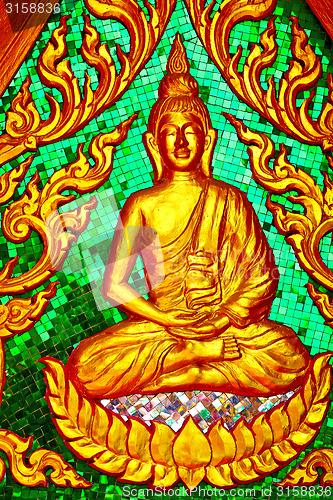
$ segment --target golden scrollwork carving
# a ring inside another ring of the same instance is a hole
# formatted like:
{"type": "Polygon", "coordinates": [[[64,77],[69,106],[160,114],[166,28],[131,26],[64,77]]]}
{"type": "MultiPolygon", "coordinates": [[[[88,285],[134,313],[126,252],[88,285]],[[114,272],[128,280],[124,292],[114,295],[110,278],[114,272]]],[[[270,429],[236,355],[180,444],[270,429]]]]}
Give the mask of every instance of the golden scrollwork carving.
{"type": "Polygon", "coordinates": [[[155,8],[147,2],[150,15],[149,22],[135,1],[114,0],[107,3],[87,0],[89,10],[100,17],[114,18],[120,20],[128,29],[131,39],[131,51],[126,55],[118,45],[117,54],[121,64],[121,71],[117,73],[114,62],[105,43],[101,45],[99,34],[91,24],[89,16],[85,15],[84,36],[81,51],[83,59],[100,74],[100,82],[95,91],[92,90],[88,74],[86,74],[82,98],[78,80],[74,75],[69,60],[63,60],[67,52],[66,37],[68,16],[62,16],[59,27],[54,30],[51,39],[38,59],[38,73],[43,84],[60,91],[63,99],[62,108],[55,98],[45,93],[50,106],[50,115],[46,120],[42,120],[33,100],[29,89],[31,82],[30,75],[24,82],[20,90],[12,102],[6,124],[6,133],[0,136],[0,165],[27,151],[35,151],[39,146],[52,143],[65,138],[81,129],[91,120],[115,103],[128,88],[131,83],[147,62],[158,44],[175,6],[176,0],[159,0],[155,8]]]}
{"type": "Polygon", "coordinates": [[[325,323],[333,328],[333,307],[332,298],[325,293],[319,291],[315,289],[312,283],[307,283],[307,289],[310,296],[318,308],[322,316],[327,320],[325,323]]]}
{"type": "Polygon", "coordinates": [[[287,487],[287,486],[304,485],[308,486],[317,484],[320,476],[320,483],[323,487],[331,485],[333,486],[333,449],[322,448],[319,450],[314,450],[307,455],[298,466],[294,468],[291,472],[289,472],[285,479],[279,483],[280,486],[287,487]],[[318,468],[322,468],[325,472],[321,477],[318,468]]]}
{"type": "MultiPolygon", "coordinates": [[[[10,469],[15,480],[21,484],[30,487],[39,485],[46,486],[49,481],[44,471],[52,469],[49,479],[53,484],[65,487],[70,486],[74,488],[87,488],[92,485],[83,479],[63,458],[59,453],[40,448],[27,457],[27,452],[31,449],[33,442],[33,437],[23,438],[8,430],[0,429],[0,450],[6,454],[9,461],[10,469]]],[[[27,299],[19,299],[15,298],[8,301],[6,305],[0,305],[0,404],[2,399],[2,395],[5,382],[5,352],[4,341],[10,337],[30,330],[41,317],[45,310],[51,298],[55,296],[56,290],[56,283],[52,282],[46,289],[27,299]]],[[[0,483],[4,477],[6,472],[5,461],[0,458],[0,483]]]]}
{"type": "Polygon", "coordinates": [[[0,304],[0,402],[1,404],[3,390],[5,382],[5,348],[4,341],[9,338],[17,334],[21,334],[31,329],[37,321],[39,321],[51,298],[55,296],[56,290],[56,283],[51,283],[46,289],[38,293],[33,297],[26,299],[12,299],[8,301],[6,305],[0,304]]]}
{"type": "MultiPolygon", "coordinates": [[[[6,454],[9,461],[10,469],[15,480],[26,486],[47,486],[48,478],[44,472],[49,469],[53,469],[48,479],[52,483],[62,487],[71,486],[75,488],[88,488],[91,484],[84,480],[58,453],[40,448],[27,457],[27,452],[31,449],[33,440],[31,436],[25,439],[8,430],[0,429],[0,450],[6,454]]],[[[2,395],[5,382],[5,340],[13,336],[30,330],[41,317],[45,310],[51,298],[55,296],[57,283],[53,282],[46,289],[27,299],[13,298],[4,305],[0,304],[0,404],[2,399],[2,395]]],[[[0,180],[0,203],[5,204],[12,198],[16,189],[26,174],[31,164],[33,158],[32,156],[16,168],[1,175],[0,180]]],[[[7,467],[5,462],[1,457],[0,462],[0,482],[4,479],[7,467]]]]}
{"type": "Polygon", "coordinates": [[[17,167],[4,173],[0,177],[0,205],[4,205],[11,200],[16,190],[20,183],[24,178],[30,167],[33,158],[32,154],[28,159],[23,162],[17,167]]]}
{"type": "Polygon", "coordinates": [[[57,283],[53,282],[44,290],[36,294],[36,296],[26,299],[21,299],[15,298],[8,301],[6,305],[0,305],[0,336],[2,339],[6,339],[18,334],[24,333],[32,328],[36,322],[40,319],[48,304],[50,299],[55,296],[57,283]]]}
{"type": "MultiPolygon", "coordinates": [[[[269,192],[266,205],[273,215],[276,228],[293,248],[299,264],[309,275],[326,288],[333,290],[333,273],[324,262],[320,254],[320,242],[325,235],[333,230],[333,219],[332,202],[333,184],[328,175],[324,173],[324,188],[323,192],[309,175],[289,162],[285,146],[281,144],[279,153],[275,156],[275,143],[264,134],[251,131],[244,124],[228,113],[223,113],[236,129],[239,139],[249,146],[248,151],[253,178],[269,192]],[[297,195],[291,194],[286,199],[303,207],[304,213],[293,213],[271,199],[271,194],[284,194],[296,191],[297,195]],[[275,157],[271,168],[268,163],[275,157]]],[[[322,73],[321,64],[308,43],[305,33],[299,26],[296,18],[292,18],[292,38],[291,50],[294,57],[290,64],[289,68],[280,81],[278,98],[273,77],[269,79],[267,92],[263,90],[260,81],[260,75],[263,68],[272,64],[276,58],[277,50],[274,39],[274,19],[270,20],[267,29],[261,36],[261,42],[264,48],[262,53],[257,45],[253,47],[245,63],[242,75],[237,69],[241,53],[240,47],[232,59],[224,53],[224,61],[221,57],[218,66],[231,87],[239,97],[284,132],[302,142],[319,145],[327,156],[330,166],[333,166],[332,158],[327,153],[332,150],[332,75],[328,76],[329,97],[316,122],[308,114],[309,105],[314,95],[314,90],[298,109],[296,105],[296,97],[300,91],[309,90],[318,80],[322,73]]],[[[300,467],[293,470],[280,485],[285,486],[307,484],[314,484],[320,477],[315,467],[323,466],[326,472],[322,479],[322,484],[330,484],[333,469],[330,453],[323,449],[313,452],[305,458],[300,467]]],[[[306,288],[329,326],[333,326],[333,312],[332,301],[328,295],[315,289],[309,282],[306,288]]],[[[205,19],[205,33],[201,30],[207,46],[210,32],[210,43],[216,43],[214,36],[217,23],[227,23],[221,16],[224,4],[214,18],[215,24],[210,20],[208,7],[205,19]]],[[[209,55],[215,53],[215,62],[219,53],[214,45],[209,55]]],[[[234,7],[239,2],[231,2],[234,7]]]]}
{"type": "Polygon", "coordinates": [[[120,475],[120,480],[138,483],[149,482],[154,486],[170,487],[180,480],[189,488],[197,485],[204,479],[214,486],[226,488],[260,479],[278,470],[295,458],[316,436],[328,410],[332,375],[329,364],[330,354],[317,355],[303,386],[287,402],[259,415],[248,424],[243,419],[230,430],[226,429],[221,420],[211,425],[207,435],[203,434],[190,417],[178,433],[165,425],[155,421],[151,428],[136,419],[130,417],[128,422],[124,422],[120,416],[105,408],[95,401],[80,396],[75,387],[66,377],[63,364],[52,358],[44,358],[48,403],[54,415],[53,420],[58,431],[65,441],[67,447],[78,457],[89,462],[92,467],[107,474],[120,475]]]}
{"type": "MultiPolygon", "coordinates": [[[[28,457],[26,455],[31,448],[33,439],[31,436],[25,440],[12,432],[0,429],[0,450],[4,452],[7,456],[14,479],[24,486],[34,487],[35,486],[46,486],[50,482],[58,486],[64,487],[81,488],[88,488],[92,485],[78,474],[63,458],[60,454],[41,448],[35,451],[28,457]],[[51,474],[47,477],[45,473],[47,469],[52,469],[51,474]]],[[[0,457],[0,483],[3,479],[6,472],[6,462],[0,457]]]]}
{"type": "MultiPolygon", "coordinates": [[[[7,239],[16,243],[24,242],[29,238],[32,230],[39,234],[43,242],[43,252],[39,261],[27,272],[15,277],[11,277],[18,259],[17,257],[6,263],[0,274],[0,294],[8,295],[22,294],[29,290],[34,290],[51,278],[62,265],[72,244],[88,224],[90,209],[96,207],[97,203],[94,197],[76,210],[59,215],[58,208],[74,199],[77,195],[64,195],[63,191],[70,189],[80,194],[84,194],[100,187],[109,177],[112,170],[114,150],[126,137],[131,124],[137,115],[133,115],[109,133],[97,135],[91,142],[89,152],[96,164],[91,167],[83,151],[83,144],[79,145],[77,160],[71,164],[55,172],[41,190],[38,189],[39,178],[38,171],[34,174],[21,198],[9,205],[3,213],[2,228],[7,239]]],[[[52,467],[50,481],[60,486],[71,486],[75,488],[89,487],[90,485],[70,467],[58,453],[42,449],[36,450],[26,462],[26,452],[32,447],[32,437],[24,439],[7,430],[0,430],[0,450],[7,454],[13,476],[21,484],[29,486],[46,485],[48,480],[43,471],[52,467]]],[[[49,302],[56,292],[56,283],[52,282],[46,289],[27,299],[12,298],[6,305],[0,305],[0,399],[5,385],[5,359],[4,340],[12,336],[30,330],[41,317],[49,302]]],[[[22,181],[33,161],[32,155],[15,169],[5,173],[0,178],[0,204],[10,201],[20,181],[22,181]]],[[[2,459],[0,465],[0,481],[4,477],[6,466],[2,459]]]]}
{"type": "Polygon", "coordinates": [[[292,165],[288,160],[285,146],[280,144],[280,151],[271,168],[268,163],[275,156],[275,146],[273,141],[264,134],[251,131],[245,125],[230,114],[223,113],[235,127],[240,140],[249,145],[248,151],[253,177],[259,184],[271,193],[280,194],[296,191],[298,195],[291,195],[287,197],[291,202],[300,204],[304,209],[304,214],[292,213],[279,204],[272,201],[269,194],[266,204],[268,208],[273,214],[275,225],[279,232],[286,236],[286,240],[293,248],[298,261],[304,270],[321,284],[333,291],[333,273],[322,260],[319,250],[319,245],[323,236],[333,230],[333,221],[331,210],[332,183],[325,174],[325,188],[323,194],[310,175],[292,165]]]}
{"type": "Polygon", "coordinates": [[[292,35],[291,52],[293,57],[288,69],[279,81],[279,92],[277,96],[275,77],[270,77],[267,83],[268,89],[264,89],[260,80],[263,70],[273,64],[278,54],[278,46],[275,39],[275,23],[272,17],[268,22],[268,27],[261,35],[260,42],[264,50],[254,43],[241,72],[237,69],[243,50],[240,45],[232,58],[229,52],[229,38],[232,28],[239,22],[246,20],[260,20],[272,13],[276,5],[276,0],[227,0],[222,3],[216,13],[211,17],[214,1],[206,6],[204,0],[184,0],[194,26],[208,54],[234,93],[253,109],[282,131],[300,141],[310,144],[320,144],[324,151],[332,149],[333,117],[333,81],[331,75],[327,76],[329,90],[328,101],[323,107],[317,121],[313,120],[309,113],[309,105],[316,92],[312,90],[309,97],[305,99],[299,108],[296,104],[296,99],[299,93],[313,88],[321,77],[322,71],[320,60],[308,43],[308,39],[304,31],[299,25],[296,17],[291,17],[292,23],[291,29],[292,35]]]}
{"type": "Polygon", "coordinates": [[[70,189],[80,194],[86,193],[98,188],[109,178],[113,164],[113,152],[116,146],[126,138],[129,128],[136,116],[134,115],[120,124],[114,131],[96,136],[92,141],[90,147],[90,155],[95,159],[95,165],[91,168],[87,158],[83,153],[83,145],[78,145],[77,160],[71,164],[55,172],[50,178],[41,191],[38,189],[39,175],[37,171],[28,184],[25,194],[18,200],[14,202],[4,211],[2,225],[3,231],[7,239],[16,243],[24,242],[29,238],[32,230],[38,233],[44,242],[43,252],[39,261],[28,271],[16,277],[12,277],[13,270],[18,260],[17,256],[9,261],[0,272],[0,294],[17,294],[34,289],[46,281],[60,269],[68,253],[70,246],[76,239],[75,235],[83,231],[89,222],[89,211],[96,206],[96,200],[93,198],[77,209],[71,212],[59,215],[58,208],[74,199],[76,195],[62,195],[63,191],[70,189]],[[64,225],[68,232],[63,232],[64,225]]]}

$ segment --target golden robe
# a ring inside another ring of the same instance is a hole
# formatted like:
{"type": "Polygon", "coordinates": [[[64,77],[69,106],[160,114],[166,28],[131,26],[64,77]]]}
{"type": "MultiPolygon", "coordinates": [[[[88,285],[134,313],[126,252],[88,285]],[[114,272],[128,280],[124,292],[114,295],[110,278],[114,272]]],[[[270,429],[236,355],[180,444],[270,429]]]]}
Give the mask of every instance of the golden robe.
{"type": "Polygon", "coordinates": [[[280,394],[298,388],[310,363],[310,356],[292,329],[267,320],[278,282],[278,274],[272,253],[253,209],[245,195],[235,188],[219,181],[207,180],[206,192],[202,194],[183,231],[166,244],[162,244],[163,263],[152,254],[150,265],[158,275],[163,267],[165,275],[163,282],[150,292],[149,300],[162,310],[180,309],[211,312],[215,317],[226,314],[230,321],[230,326],[210,337],[190,334],[185,328],[165,328],[157,324],[133,316],[82,342],[73,352],[67,364],[68,376],[81,393],[91,398],[113,398],[134,393],[148,394],[171,391],[204,389],[256,396],[280,394]]]}

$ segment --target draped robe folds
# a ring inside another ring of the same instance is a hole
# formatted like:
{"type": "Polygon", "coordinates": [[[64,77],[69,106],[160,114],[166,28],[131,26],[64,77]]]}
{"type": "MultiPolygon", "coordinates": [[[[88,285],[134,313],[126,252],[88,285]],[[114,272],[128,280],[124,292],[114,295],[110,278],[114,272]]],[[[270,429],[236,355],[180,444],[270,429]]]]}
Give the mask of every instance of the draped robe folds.
{"type": "Polygon", "coordinates": [[[292,329],[267,320],[278,282],[278,274],[273,255],[261,228],[257,217],[246,197],[238,189],[216,180],[207,180],[208,196],[201,196],[184,229],[166,244],[161,241],[163,262],[153,252],[150,259],[150,277],[160,274],[162,268],[165,275],[164,281],[151,290],[149,299],[161,310],[180,309],[211,312],[216,319],[221,315],[228,316],[231,324],[224,330],[212,332],[215,337],[188,338],[185,328],[166,328],[152,322],[133,316],[80,343],[73,352],[67,364],[68,376],[83,395],[92,398],[112,398],[135,393],[147,394],[169,391],[202,389],[258,396],[279,394],[297,388],[301,383],[310,362],[310,356],[292,329]],[[192,289],[187,291],[190,255],[202,255],[204,260],[216,262],[206,269],[215,268],[215,286],[207,282],[207,272],[197,272],[192,289]],[[228,346],[234,338],[233,349],[237,346],[237,352],[228,357],[228,346]]]}

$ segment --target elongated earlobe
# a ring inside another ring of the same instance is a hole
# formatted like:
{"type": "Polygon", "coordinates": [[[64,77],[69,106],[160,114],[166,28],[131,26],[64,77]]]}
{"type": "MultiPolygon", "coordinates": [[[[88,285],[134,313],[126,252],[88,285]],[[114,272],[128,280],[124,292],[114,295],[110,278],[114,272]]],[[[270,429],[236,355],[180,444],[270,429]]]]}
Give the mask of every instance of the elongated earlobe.
{"type": "Polygon", "coordinates": [[[144,145],[153,167],[154,177],[154,184],[161,180],[164,174],[164,167],[158,148],[155,138],[152,133],[148,132],[143,134],[143,141],[144,145]]]}
{"type": "Polygon", "coordinates": [[[202,156],[201,166],[201,170],[204,175],[209,178],[213,177],[212,176],[212,159],[214,150],[217,140],[217,131],[214,129],[210,129],[206,135],[205,140],[206,142],[207,140],[208,145],[204,152],[202,156]],[[208,142],[207,138],[208,140],[209,138],[209,144],[208,142]]]}

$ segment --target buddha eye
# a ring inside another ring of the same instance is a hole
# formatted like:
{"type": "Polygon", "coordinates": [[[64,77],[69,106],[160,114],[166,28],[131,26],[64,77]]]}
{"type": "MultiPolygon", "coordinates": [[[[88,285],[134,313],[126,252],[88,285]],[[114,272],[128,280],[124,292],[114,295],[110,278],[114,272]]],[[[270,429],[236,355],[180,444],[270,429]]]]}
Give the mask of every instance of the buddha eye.
{"type": "Polygon", "coordinates": [[[161,131],[161,135],[165,137],[175,137],[177,133],[174,127],[163,127],[161,131]]]}
{"type": "Polygon", "coordinates": [[[188,135],[200,135],[202,133],[202,129],[201,131],[200,127],[191,125],[192,126],[187,127],[185,131],[185,134],[188,135]]]}

